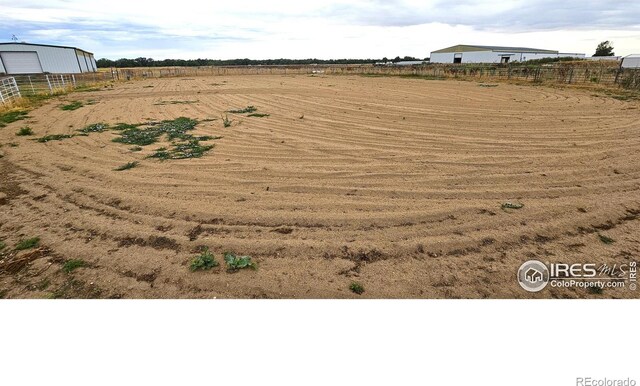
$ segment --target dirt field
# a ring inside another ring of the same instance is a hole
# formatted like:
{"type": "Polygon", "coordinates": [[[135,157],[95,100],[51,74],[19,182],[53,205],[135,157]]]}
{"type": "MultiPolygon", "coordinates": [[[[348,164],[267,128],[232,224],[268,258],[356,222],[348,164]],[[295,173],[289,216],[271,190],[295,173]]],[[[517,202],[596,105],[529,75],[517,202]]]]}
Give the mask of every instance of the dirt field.
{"type": "Polygon", "coordinates": [[[636,291],[607,289],[598,294],[584,289],[547,288],[536,295],[525,292],[516,282],[516,271],[525,260],[536,259],[546,262],[627,264],[640,258],[640,102],[615,100],[586,91],[503,84],[482,88],[479,83],[414,79],[304,76],[227,76],[130,82],[102,91],[69,94],[29,113],[29,117],[0,129],[0,239],[6,243],[0,289],[4,298],[79,297],[122,298],[527,298],[639,297],[636,291]],[[216,146],[200,158],[163,161],[145,158],[167,142],[154,143],[135,153],[128,144],[111,142],[118,134],[110,130],[41,144],[31,139],[52,134],[73,134],[89,124],[170,120],[182,116],[200,120],[193,133],[223,137],[205,142],[216,146]],[[221,256],[225,250],[254,257],[259,269],[227,273],[221,256]],[[191,272],[188,264],[203,246],[210,247],[221,266],[208,271],[191,272]],[[228,114],[232,126],[224,128],[220,113],[251,105],[269,117],[228,114]],[[40,248],[6,253],[22,239],[40,236],[40,248]],[[96,102],[72,111],[61,111],[60,105],[75,100],[96,102]],[[88,265],[67,273],[61,268],[69,259],[81,259],[88,265]],[[361,283],[366,292],[358,296],[348,289],[353,281],[361,283]],[[139,161],[138,167],[118,172],[113,169],[130,161],[139,161]],[[27,124],[36,135],[17,137],[15,132],[27,124]],[[500,209],[505,201],[525,204],[522,209],[500,209]],[[600,240],[600,234],[615,241],[609,245],[600,240]]]}

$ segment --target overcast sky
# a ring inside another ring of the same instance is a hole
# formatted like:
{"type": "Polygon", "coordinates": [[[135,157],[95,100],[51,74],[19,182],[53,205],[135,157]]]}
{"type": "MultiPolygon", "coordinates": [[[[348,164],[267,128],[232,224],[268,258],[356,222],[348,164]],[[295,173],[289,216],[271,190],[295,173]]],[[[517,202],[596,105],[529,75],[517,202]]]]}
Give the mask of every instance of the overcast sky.
{"type": "Polygon", "coordinates": [[[248,0],[203,1],[187,0],[159,1],[125,0],[92,1],[84,0],[0,0],[0,41],[9,41],[14,33],[20,41],[75,46],[93,52],[97,58],[150,57],[157,59],[173,58],[252,59],[281,58],[376,58],[402,56],[428,57],[431,51],[457,44],[522,46],[592,54],[597,44],[604,40],[612,40],[617,56],[640,52],[640,0],[459,0],[388,0],[318,0],[314,1],[248,0]]]}

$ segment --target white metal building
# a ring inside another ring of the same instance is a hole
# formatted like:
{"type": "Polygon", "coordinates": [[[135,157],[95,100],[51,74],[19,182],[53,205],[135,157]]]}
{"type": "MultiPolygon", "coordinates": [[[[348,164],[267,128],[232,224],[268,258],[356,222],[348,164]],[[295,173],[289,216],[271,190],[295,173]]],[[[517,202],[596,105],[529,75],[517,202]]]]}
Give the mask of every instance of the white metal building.
{"type": "Polygon", "coordinates": [[[624,57],[621,66],[623,68],[640,69],[640,54],[633,54],[624,57]]]}
{"type": "Polygon", "coordinates": [[[42,44],[18,43],[0,43],[0,74],[5,74],[9,75],[22,74],[52,73],[61,74],[73,74],[91,72],[95,72],[97,68],[93,53],[89,52],[73,47],[46,45],[42,44]]]}
{"type": "Polygon", "coordinates": [[[431,52],[430,63],[498,63],[521,62],[535,59],[565,57],[581,58],[585,58],[585,54],[571,53],[559,53],[559,51],[519,47],[482,46],[474,45],[458,45],[431,52]]]}

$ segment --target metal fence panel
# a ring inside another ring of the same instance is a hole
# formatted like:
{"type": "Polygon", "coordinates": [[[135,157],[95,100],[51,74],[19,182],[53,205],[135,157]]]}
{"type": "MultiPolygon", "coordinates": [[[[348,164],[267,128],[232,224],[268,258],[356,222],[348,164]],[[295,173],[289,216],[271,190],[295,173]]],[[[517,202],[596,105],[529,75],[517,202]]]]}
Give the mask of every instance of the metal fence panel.
{"type": "Polygon", "coordinates": [[[11,103],[17,99],[21,98],[21,94],[15,79],[14,77],[8,77],[0,79],[0,103],[7,104],[11,103]]]}

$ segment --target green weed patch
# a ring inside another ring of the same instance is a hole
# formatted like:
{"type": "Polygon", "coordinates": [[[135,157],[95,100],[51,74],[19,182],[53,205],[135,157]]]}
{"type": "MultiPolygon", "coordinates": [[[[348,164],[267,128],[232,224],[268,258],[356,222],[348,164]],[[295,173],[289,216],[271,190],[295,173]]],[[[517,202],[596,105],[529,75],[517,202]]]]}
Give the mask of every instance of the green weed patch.
{"type": "Polygon", "coordinates": [[[81,108],[84,104],[80,101],[74,101],[69,104],[65,105],[63,105],[60,107],[62,110],[69,111],[75,110],[81,108]]]}
{"type": "Polygon", "coordinates": [[[0,127],[4,127],[8,124],[16,121],[26,119],[28,116],[28,112],[23,110],[16,110],[12,111],[8,111],[3,113],[0,113],[0,127]]]}
{"type": "Polygon", "coordinates": [[[242,109],[238,109],[228,110],[227,112],[229,113],[238,114],[253,113],[258,110],[257,109],[255,106],[248,106],[242,109]]]}

